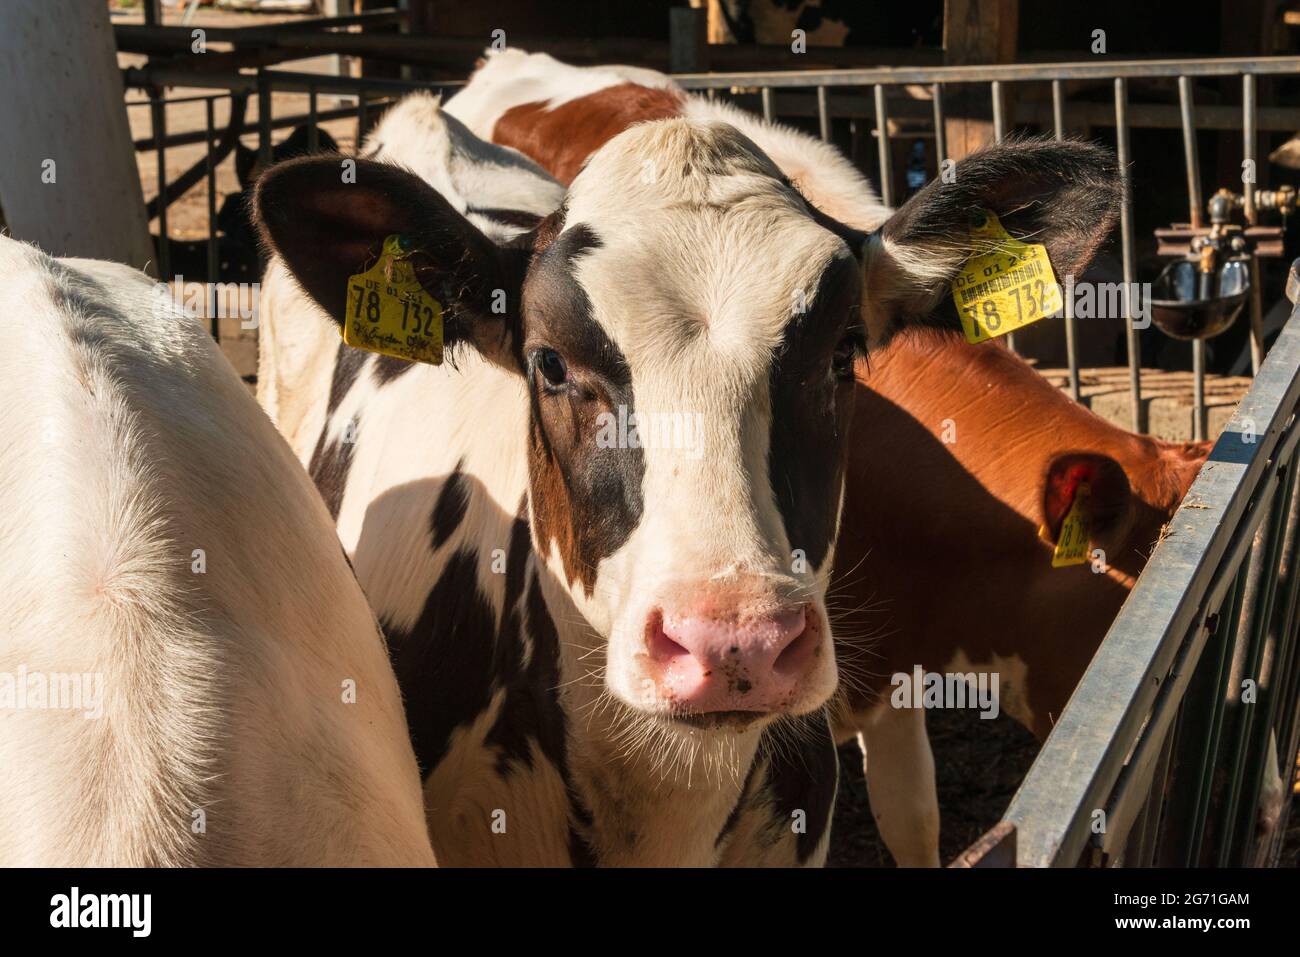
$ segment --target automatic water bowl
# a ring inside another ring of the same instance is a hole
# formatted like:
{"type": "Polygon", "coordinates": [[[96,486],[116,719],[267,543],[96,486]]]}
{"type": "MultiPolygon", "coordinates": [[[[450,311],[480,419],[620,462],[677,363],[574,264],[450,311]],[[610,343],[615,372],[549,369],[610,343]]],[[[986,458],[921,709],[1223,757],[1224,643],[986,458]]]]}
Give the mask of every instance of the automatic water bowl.
{"type": "Polygon", "coordinates": [[[1152,287],[1151,316],[1155,325],[1172,338],[1183,340],[1207,339],[1224,333],[1239,316],[1250,294],[1251,272],[1249,256],[1237,256],[1223,260],[1214,271],[1202,272],[1198,261],[1191,259],[1174,260],[1160,273],[1152,287]]]}

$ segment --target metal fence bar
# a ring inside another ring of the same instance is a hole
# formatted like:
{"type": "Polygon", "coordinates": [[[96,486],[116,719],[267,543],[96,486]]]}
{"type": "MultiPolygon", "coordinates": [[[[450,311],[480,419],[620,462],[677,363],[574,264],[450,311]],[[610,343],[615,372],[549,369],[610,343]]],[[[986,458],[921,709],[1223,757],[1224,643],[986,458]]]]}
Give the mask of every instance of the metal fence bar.
{"type": "Polygon", "coordinates": [[[831,142],[832,129],[828,98],[828,89],[824,86],[818,86],[817,91],[817,101],[820,138],[825,142],[831,142]]]}
{"type": "Polygon", "coordinates": [[[272,163],[273,156],[271,132],[272,96],[272,87],[266,71],[258,70],[256,85],[258,109],[258,127],[259,161],[265,169],[272,163]]]}
{"type": "Polygon", "coordinates": [[[212,337],[219,343],[221,339],[219,320],[220,311],[216,302],[216,285],[219,279],[219,256],[217,232],[216,183],[216,165],[214,159],[214,97],[209,97],[205,104],[206,162],[208,238],[206,245],[207,263],[206,277],[209,293],[206,297],[210,313],[210,329],[212,337]]]}
{"type": "Polygon", "coordinates": [[[314,85],[308,89],[308,151],[315,152],[319,150],[318,107],[318,94],[314,85]]]}
{"type": "Polygon", "coordinates": [[[157,256],[158,278],[164,282],[170,279],[170,257],[166,192],[167,183],[166,170],[166,156],[164,142],[166,135],[166,105],[157,91],[151,91],[151,129],[155,142],[157,183],[159,200],[158,205],[158,220],[159,226],[157,256]]]}
{"type": "Polygon", "coordinates": [[[884,86],[877,83],[874,88],[874,100],[876,121],[878,153],[880,169],[879,184],[883,202],[888,206],[894,206],[894,197],[890,142],[888,132],[888,119],[884,86]]]}
{"type": "MultiPolygon", "coordinates": [[[[1256,159],[1257,131],[1256,78],[1253,73],[1245,72],[1242,79],[1243,187],[1243,212],[1248,225],[1255,225],[1257,221],[1256,197],[1256,159]]],[[[1260,286],[1261,278],[1257,256],[1252,254],[1250,263],[1251,277],[1251,288],[1249,298],[1249,313],[1251,328],[1251,352],[1252,372],[1257,372],[1263,357],[1264,348],[1263,335],[1263,312],[1260,286]]]]}
{"type": "Polygon", "coordinates": [[[942,167],[947,155],[945,122],[943,104],[943,88],[941,83],[935,83],[931,85],[935,136],[936,173],[941,176],[943,171],[942,167]]]}
{"type": "Polygon", "coordinates": [[[1293,419],[1300,397],[1300,310],[1294,310],[1258,375],[1171,522],[1169,534],[1160,542],[1004,817],[1018,828],[1018,862],[1023,866],[1073,865],[1090,838],[1088,823],[1092,810],[1104,807],[1193,625],[1215,608],[1201,606],[1200,596],[1226,594],[1237,569],[1231,564],[1250,542],[1240,536],[1254,533],[1254,524],[1262,520],[1259,498],[1277,485],[1269,480],[1293,455],[1300,432],[1293,419]]]}
{"type": "MultiPolygon", "coordinates": [[[[990,92],[992,104],[993,134],[995,144],[1001,144],[1005,136],[1006,129],[1004,89],[1001,81],[993,81],[990,85],[990,92]]],[[[1003,343],[1007,349],[1013,353],[1017,352],[1015,332],[1011,330],[1003,338],[1003,343]]]]}
{"type": "MultiPolygon", "coordinates": [[[[1202,223],[1201,208],[1202,204],[1198,153],[1194,117],[1194,109],[1191,77],[1179,76],[1178,82],[1189,209],[1189,223],[1194,228],[1200,228],[1202,223]]],[[[1204,382],[1205,370],[1205,340],[1197,338],[1192,342],[1193,362],[1193,439],[1204,440],[1205,432],[1204,382]]]]}
{"type": "Polygon", "coordinates": [[[1138,432],[1144,431],[1144,418],[1141,400],[1141,358],[1138,332],[1134,325],[1131,297],[1135,279],[1134,227],[1133,222],[1130,165],[1129,133],[1127,119],[1127,88],[1125,78],[1114,79],[1115,116],[1118,160],[1123,193],[1120,217],[1124,290],[1123,298],[1126,326],[1126,337],[1130,375],[1130,398],[1132,405],[1132,430],[1138,432]]]}
{"type": "MultiPolygon", "coordinates": [[[[1076,402],[1081,401],[1081,387],[1078,362],[1077,327],[1075,319],[1073,296],[1063,296],[1063,305],[1067,353],[1067,364],[1069,376],[1069,388],[1071,396],[1076,402]]],[[[1051,84],[1054,137],[1058,142],[1063,140],[1065,130],[1063,85],[1061,80],[1055,79],[1051,84]]]]}
{"type": "Polygon", "coordinates": [[[761,88],[761,99],[763,116],[765,121],[769,123],[773,122],[775,117],[773,103],[773,95],[771,86],[766,85],[761,88]]]}
{"type": "Polygon", "coordinates": [[[998,64],[947,66],[895,66],[866,68],[784,71],[744,71],[678,74],[673,79],[691,89],[772,86],[782,88],[811,88],[819,85],[857,87],[879,84],[986,83],[995,80],[1009,82],[1064,80],[1100,80],[1148,78],[1176,78],[1181,75],[1201,77],[1230,77],[1244,74],[1271,75],[1300,73],[1300,56],[1271,56],[1267,57],[1081,61],[1044,64],[998,64]]]}

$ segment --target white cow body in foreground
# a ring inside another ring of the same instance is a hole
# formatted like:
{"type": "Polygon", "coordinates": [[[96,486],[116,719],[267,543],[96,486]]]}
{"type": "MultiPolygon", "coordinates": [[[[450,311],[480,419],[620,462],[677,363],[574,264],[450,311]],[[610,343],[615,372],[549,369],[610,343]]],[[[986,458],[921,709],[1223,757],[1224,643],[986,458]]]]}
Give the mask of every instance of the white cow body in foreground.
{"type": "Polygon", "coordinates": [[[310,480],[201,326],[172,311],[149,278],[122,265],[54,258],[0,236],[0,309],[6,336],[0,355],[0,399],[8,411],[0,435],[0,622],[0,865],[279,865],[432,864],[413,753],[383,640],[310,480]]]}

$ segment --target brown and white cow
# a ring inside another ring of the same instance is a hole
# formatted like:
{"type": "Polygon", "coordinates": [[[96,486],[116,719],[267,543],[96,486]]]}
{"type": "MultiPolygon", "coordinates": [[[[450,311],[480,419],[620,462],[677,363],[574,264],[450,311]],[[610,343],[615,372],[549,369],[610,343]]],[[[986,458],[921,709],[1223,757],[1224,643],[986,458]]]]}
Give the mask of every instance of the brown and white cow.
{"type": "Polygon", "coordinates": [[[433,865],[424,821],[417,769],[384,639],[341,550],[328,515],[305,473],[204,329],[171,306],[167,288],[120,264],[48,257],[33,248],[0,236],[1,400],[10,411],[0,430],[0,733],[0,866],[100,866],[433,865]]]}
{"type": "Polygon", "coordinates": [[[1112,225],[1118,203],[1110,156],[1085,144],[1015,144],[967,159],[954,186],[922,192],[871,244],[809,204],[758,146],[732,125],[682,118],[640,124],[610,139],[567,187],[560,209],[504,247],[494,243],[424,178],[385,163],[355,160],[355,182],[344,181],[339,158],[296,160],[266,173],[256,199],[266,238],[313,303],[299,303],[323,324],[344,312],[347,278],[375,260],[386,236],[403,236],[422,286],[442,304],[451,363],[440,368],[341,350],[316,395],[324,423],[312,447],[299,443],[389,639],[425,781],[426,811],[438,858],[448,863],[617,864],[818,863],[824,856],[837,767],[825,710],[838,682],[825,598],[841,507],[856,358],[865,343],[914,324],[957,325],[941,303],[965,242],[970,209],[992,208],[1012,230],[1037,235],[1062,269],[1080,269],[1112,225]],[[632,424],[691,423],[685,442],[640,441],[632,424]],[[861,300],[862,256],[879,280],[872,300],[861,300]]]}
{"type": "Polygon", "coordinates": [[[846,499],[832,587],[843,700],[849,710],[837,736],[860,733],[872,812],[896,862],[908,865],[938,865],[939,812],[923,709],[894,707],[895,676],[997,674],[997,705],[1040,738],[1045,739],[1209,451],[1210,443],[1169,443],[1119,429],[1068,398],[1017,356],[1002,348],[970,345],[958,337],[923,331],[903,335],[859,365],[854,421],[874,423],[871,430],[855,428],[849,459],[846,499]],[[1081,565],[1052,567],[1053,546],[1083,482],[1090,491],[1079,504],[1089,515],[1088,560],[1081,565]]]}
{"type": "MultiPolygon", "coordinates": [[[[907,865],[938,864],[938,809],[923,710],[887,708],[892,675],[997,669],[1003,708],[1041,737],[1046,735],[1119,608],[1164,524],[1181,499],[1208,450],[1208,444],[1167,444],[1112,426],[1062,395],[1025,363],[1004,349],[976,347],[950,335],[919,332],[900,336],[859,366],[846,496],[832,587],[842,683],[851,715],[840,729],[857,731],[872,760],[868,779],[873,812],[895,859],[907,865]],[[1052,569],[1051,547],[1081,481],[1090,482],[1093,542],[1107,557],[1103,574],[1093,574],[1094,564],[1052,569]]],[[[528,152],[563,179],[620,129],[662,116],[723,112],[734,108],[680,92],[665,75],[618,67],[572,67],[545,56],[511,49],[491,56],[447,108],[484,132],[528,152]]],[[[814,176],[796,169],[828,196],[860,192],[863,204],[877,203],[858,173],[842,178],[834,166],[819,165],[814,176]]],[[[776,142],[776,155],[791,156],[805,136],[749,116],[748,129],[761,147],[776,142]]],[[[865,204],[861,220],[883,219],[889,211],[865,204]]]]}

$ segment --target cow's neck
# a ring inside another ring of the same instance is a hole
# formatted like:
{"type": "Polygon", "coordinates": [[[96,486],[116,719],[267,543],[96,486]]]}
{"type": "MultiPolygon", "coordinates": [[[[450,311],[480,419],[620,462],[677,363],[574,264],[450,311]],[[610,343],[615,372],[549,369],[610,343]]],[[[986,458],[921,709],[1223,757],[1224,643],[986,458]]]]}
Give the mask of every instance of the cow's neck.
{"type": "Polygon", "coordinates": [[[551,582],[542,588],[559,636],[562,704],[567,717],[570,785],[576,790],[578,826],[601,866],[708,866],[717,862],[721,838],[739,803],[759,745],[762,730],[683,732],[651,724],[604,691],[599,669],[578,650],[591,644],[591,630],[554,577],[541,573],[551,582]]]}

